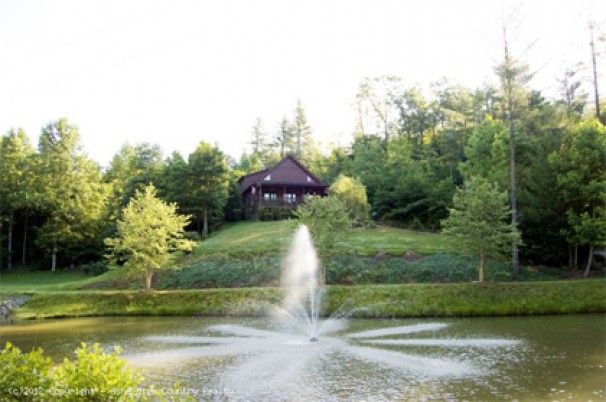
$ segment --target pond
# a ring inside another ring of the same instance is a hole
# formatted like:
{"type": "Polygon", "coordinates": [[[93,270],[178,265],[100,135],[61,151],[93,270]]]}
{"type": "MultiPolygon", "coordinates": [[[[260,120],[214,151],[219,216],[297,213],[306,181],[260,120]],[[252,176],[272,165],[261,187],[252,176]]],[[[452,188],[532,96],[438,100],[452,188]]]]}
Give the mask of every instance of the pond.
{"type": "Polygon", "coordinates": [[[178,382],[180,389],[202,400],[360,400],[364,399],[437,400],[603,400],[606,396],[606,315],[568,315],[558,316],[452,319],[347,320],[318,333],[318,342],[310,342],[308,337],[276,328],[271,320],[261,319],[158,317],[87,318],[6,323],[0,325],[0,339],[3,345],[7,340],[26,351],[39,346],[57,362],[66,356],[71,356],[81,342],[100,343],[107,351],[119,344],[130,364],[141,369],[150,383],[159,388],[172,386],[178,382]]]}

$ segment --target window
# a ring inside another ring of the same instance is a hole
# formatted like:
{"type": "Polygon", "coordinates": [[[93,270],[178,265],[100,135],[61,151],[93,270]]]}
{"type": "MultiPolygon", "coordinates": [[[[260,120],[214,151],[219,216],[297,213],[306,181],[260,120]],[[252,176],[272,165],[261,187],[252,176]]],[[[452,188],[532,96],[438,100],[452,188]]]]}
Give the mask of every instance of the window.
{"type": "Polygon", "coordinates": [[[277,200],[277,194],[275,193],[264,193],[263,195],[264,201],[273,201],[277,200]]]}
{"type": "Polygon", "coordinates": [[[264,181],[270,181],[271,179],[271,174],[268,174],[264,179],[264,181]]]}
{"type": "Polygon", "coordinates": [[[283,198],[284,202],[289,203],[296,203],[297,199],[297,198],[296,194],[292,193],[284,193],[283,198]]]}
{"type": "Polygon", "coordinates": [[[313,182],[313,179],[309,176],[307,176],[307,182],[309,183],[313,182]]]}

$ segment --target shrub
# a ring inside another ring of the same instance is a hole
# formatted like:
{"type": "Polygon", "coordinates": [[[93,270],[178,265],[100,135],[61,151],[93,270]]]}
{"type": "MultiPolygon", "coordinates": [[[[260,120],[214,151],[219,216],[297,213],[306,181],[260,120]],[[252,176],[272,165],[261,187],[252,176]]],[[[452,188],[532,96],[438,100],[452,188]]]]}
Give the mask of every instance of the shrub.
{"type": "Polygon", "coordinates": [[[126,359],[119,357],[120,351],[119,347],[112,353],[106,355],[97,343],[91,347],[83,343],[81,347],[76,350],[77,359],[73,362],[66,358],[53,375],[49,374],[52,363],[50,358],[44,356],[42,349],[36,349],[24,355],[19,349],[8,342],[0,354],[0,367],[3,373],[0,379],[0,398],[5,401],[36,400],[71,401],[138,401],[146,399],[146,395],[137,394],[136,390],[143,383],[143,377],[136,371],[131,370],[126,363],[126,359]]]}
{"type": "Polygon", "coordinates": [[[106,262],[107,261],[95,261],[97,262],[92,262],[85,264],[81,266],[82,271],[87,274],[91,274],[97,276],[102,274],[108,271],[108,266],[106,262]]]}
{"type": "Polygon", "coordinates": [[[4,349],[0,353],[0,370],[2,374],[0,377],[0,400],[9,401],[16,401],[38,399],[44,399],[46,392],[51,386],[52,382],[48,375],[50,369],[52,365],[51,359],[43,355],[42,349],[35,349],[28,353],[23,354],[20,349],[7,342],[4,349]]]}
{"type": "Polygon", "coordinates": [[[119,357],[121,349],[116,346],[114,352],[107,355],[99,345],[95,344],[91,347],[84,343],[76,351],[77,358],[75,362],[65,359],[55,374],[56,388],[65,392],[59,392],[65,395],[64,400],[82,400],[82,395],[69,395],[75,390],[83,390],[88,393],[85,399],[95,401],[134,400],[140,400],[143,395],[128,395],[128,391],[134,391],[143,381],[143,377],[137,372],[132,370],[127,365],[126,359],[119,357]]]}

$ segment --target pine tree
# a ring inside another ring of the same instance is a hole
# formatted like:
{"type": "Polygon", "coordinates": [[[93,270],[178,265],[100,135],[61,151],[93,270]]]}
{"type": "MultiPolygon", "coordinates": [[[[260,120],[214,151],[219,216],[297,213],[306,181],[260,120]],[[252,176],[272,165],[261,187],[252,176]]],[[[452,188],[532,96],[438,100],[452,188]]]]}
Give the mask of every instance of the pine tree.
{"type": "Polygon", "coordinates": [[[512,243],[519,245],[521,241],[519,232],[513,223],[507,223],[506,221],[511,211],[507,202],[507,192],[501,192],[498,187],[489,183],[486,179],[479,177],[471,177],[464,187],[457,190],[453,198],[453,207],[450,211],[449,217],[442,222],[443,234],[453,236],[454,240],[468,253],[478,257],[479,264],[478,268],[480,284],[484,281],[484,268],[486,260],[490,258],[500,258],[508,254],[512,243]]]}

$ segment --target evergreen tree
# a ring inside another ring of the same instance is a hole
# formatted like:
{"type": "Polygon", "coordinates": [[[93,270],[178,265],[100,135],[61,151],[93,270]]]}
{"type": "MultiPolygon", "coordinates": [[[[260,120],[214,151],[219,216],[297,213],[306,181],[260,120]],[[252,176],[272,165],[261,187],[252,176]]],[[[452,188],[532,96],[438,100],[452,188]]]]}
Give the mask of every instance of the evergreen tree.
{"type": "MultiPolygon", "coordinates": [[[[501,82],[501,88],[504,114],[507,124],[509,133],[510,191],[512,225],[517,227],[518,219],[517,194],[516,159],[516,123],[527,99],[526,92],[526,85],[532,77],[528,72],[528,67],[512,56],[510,50],[505,23],[503,29],[504,57],[503,61],[495,70],[501,82]]],[[[514,277],[520,279],[520,268],[518,246],[514,241],[512,248],[512,257],[514,277]]]]}
{"type": "Polygon", "coordinates": [[[455,193],[453,200],[453,206],[450,210],[449,217],[442,222],[443,229],[442,233],[451,236],[463,250],[470,254],[478,257],[478,279],[481,284],[484,280],[484,266],[487,259],[492,258],[501,258],[508,254],[512,243],[521,244],[520,234],[514,224],[506,222],[511,210],[507,204],[508,192],[501,192],[498,187],[489,183],[486,179],[479,177],[471,177],[464,188],[459,188],[455,193]]]}
{"type": "Polygon", "coordinates": [[[285,116],[280,122],[278,131],[275,138],[275,146],[279,151],[280,159],[284,157],[289,154],[295,154],[296,150],[296,146],[295,145],[293,127],[285,116]]]}

